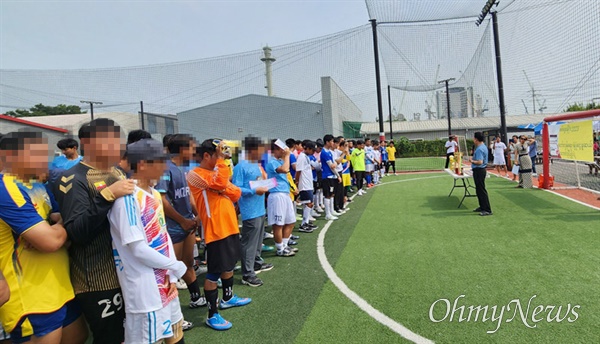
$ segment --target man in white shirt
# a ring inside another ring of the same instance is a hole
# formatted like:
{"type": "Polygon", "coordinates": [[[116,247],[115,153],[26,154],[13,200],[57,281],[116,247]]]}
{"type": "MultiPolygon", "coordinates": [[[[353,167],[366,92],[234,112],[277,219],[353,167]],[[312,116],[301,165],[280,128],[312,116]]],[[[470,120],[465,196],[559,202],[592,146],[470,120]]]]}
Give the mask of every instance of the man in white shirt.
{"type": "Polygon", "coordinates": [[[449,166],[450,156],[454,156],[455,151],[459,150],[458,149],[458,144],[456,140],[456,136],[452,135],[450,135],[448,140],[445,144],[446,150],[447,148],[446,156],[445,169],[448,169],[449,166]]]}
{"type": "Polygon", "coordinates": [[[504,174],[507,178],[508,174],[506,166],[505,153],[507,149],[506,145],[501,141],[500,137],[496,137],[496,140],[492,144],[493,156],[494,158],[493,163],[499,175],[501,175],[501,169],[504,170],[504,174]]]}

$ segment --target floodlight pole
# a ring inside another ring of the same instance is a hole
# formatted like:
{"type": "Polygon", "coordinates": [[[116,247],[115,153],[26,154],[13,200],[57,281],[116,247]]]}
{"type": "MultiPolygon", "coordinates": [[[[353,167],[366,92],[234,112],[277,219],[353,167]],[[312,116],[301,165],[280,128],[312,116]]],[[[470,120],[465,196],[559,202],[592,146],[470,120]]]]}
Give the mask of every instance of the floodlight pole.
{"type": "Polygon", "coordinates": [[[103,104],[102,102],[90,101],[81,100],[80,103],[85,103],[90,105],[90,109],[91,119],[93,122],[94,118],[93,105],[95,104],[99,104],[99,105],[103,104]]]}
{"type": "Polygon", "coordinates": [[[378,47],[377,32],[376,25],[377,27],[376,19],[372,19],[370,20],[372,27],[373,36],[374,54],[375,63],[376,81],[378,107],[379,131],[379,140],[385,140],[384,127],[383,121],[382,98],[380,80],[380,73],[379,62],[378,47]]]}
{"type": "Polygon", "coordinates": [[[496,57],[496,68],[497,78],[499,97],[500,115],[501,125],[501,133],[502,141],[508,146],[505,103],[501,61],[500,46],[498,28],[497,12],[493,10],[492,15],[493,30],[494,40],[494,45],[496,57]]]}
{"type": "Polygon", "coordinates": [[[449,87],[449,82],[455,80],[455,78],[450,78],[437,82],[440,83],[445,83],[446,96],[447,104],[447,108],[448,128],[448,136],[452,136],[451,129],[451,113],[450,106],[449,87]]]}
{"type": "Polygon", "coordinates": [[[389,84],[388,87],[388,102],[389,118],[390,136],[390,140],[393,140],[392,118],[392,114],[391,97],[391,88],[389,84]]]}

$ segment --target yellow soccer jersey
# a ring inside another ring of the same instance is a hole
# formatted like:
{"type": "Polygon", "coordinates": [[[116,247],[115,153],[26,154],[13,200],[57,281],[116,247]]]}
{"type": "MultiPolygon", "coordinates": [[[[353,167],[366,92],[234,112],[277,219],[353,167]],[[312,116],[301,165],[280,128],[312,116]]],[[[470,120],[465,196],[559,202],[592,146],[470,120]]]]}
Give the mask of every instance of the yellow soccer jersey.
{"type": "MultiPolygon", "coordinates": [[[[69,263],[67,251],[64,247],[53,253],[43,253],[35,249],[26,249],[20,236],[39,223],[48,219],[50,214],[58,211],[58,207],[51,193],[48,193],[44,185],[40,183],[27,184],[22,183],[11,176],[0,174],[0,267],[10,287],[10,300],[0,308],[0,321],[7,332],[12,331],[18,322],[23,316],[34,313],[50,313],[58,310],[66,303],[74,298],[74,294],[69,275],[69,263]]],[[[33,330],[26,320],[22,327],[22,336],[33,335],[33,330]]]]}

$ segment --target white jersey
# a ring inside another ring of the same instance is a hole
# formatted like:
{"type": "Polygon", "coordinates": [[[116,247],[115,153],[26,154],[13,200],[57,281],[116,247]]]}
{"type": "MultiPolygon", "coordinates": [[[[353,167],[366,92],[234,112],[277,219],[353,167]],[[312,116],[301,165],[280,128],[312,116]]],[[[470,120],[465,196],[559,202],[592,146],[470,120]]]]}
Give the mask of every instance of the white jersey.
{"type": "Polygon", "coordinates": [[[168,276],[169,271],[165,269],[157,269],[149,266],[149,261],[137,259],[133,252],[132,245],[138,241],[146,243],[151,249],[161,254],[161,258],[174,265],[178,263],[176,259],[171,240],[168,234],[160,193],[153,189],[151,194],[136,186],[134,193],[117,199],[111,209],[108,216],[110,222],[114,260],[118,277],[124,297],[126,313],[146,313],[159,310],[167,306],[174,299],[178,297],[177,292],[169,294],[170,286],[168,276]]]}
{"type": "Polygon", "coordinates": [[[447,141],[445,145],[445,146],[447,149],[447,154],[456,152],[455,151],[458,145],[456,141],[452,140],[453,141],[447,141]]]}
{"type": "Polygon", "coordinates": [[[299,191],[304,191],[313,190],[313,184],[312,167],[308,156],[303,152],[301,152],[298,157],[296,165],[296,171],[301,173],[298,188],[299,191]]]}
{"type": "Polygon", "coordinates": [[[494,157],[499,156],[504,156],[505,151],[507,147],[506,146],[503,142],[499,142],[498,144],[497,142],[493,144],[494,157]]]}
{"type": "MultiPolygon", "coordinates": [[[[343,152],[337,149],[334,150],[330,152],[332,152],[333,159],[336,160],[340,158],[343,154],[343,152]]],[[[336,161],[337,166],[336,167],[336,171],[341,174],[341,173],[343,169],[341,161],[340,163],[337,163],[336,161]]]]}
{"type": "Polygon", "coordinates": [[[374,148],[373,153],[373,154],[375,161],[376,164],[379,164],[381,160],[381,152],[379,150],[375,150],[374,148]]]}

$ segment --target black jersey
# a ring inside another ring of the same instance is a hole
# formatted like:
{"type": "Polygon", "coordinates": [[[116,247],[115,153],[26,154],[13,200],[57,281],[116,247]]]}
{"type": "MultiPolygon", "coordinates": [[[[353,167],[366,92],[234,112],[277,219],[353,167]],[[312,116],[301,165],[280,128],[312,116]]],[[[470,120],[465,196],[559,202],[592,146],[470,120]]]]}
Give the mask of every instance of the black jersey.
{"type": "Polygon", "coordinates": [[[107,172],[100,171],[82,162],[72,168],[64,172],[55,185],[55,193],[56,199],[59,204],[62,217],[71,245],[69,249],[71,281],[76,294],[90,292],[110,290],[120,288],[114,264],[110,231],[110,225],[107,215],[113,204],[112,193],[102,191],[115,182],[126,177],[116,167],[107,172]]]}

